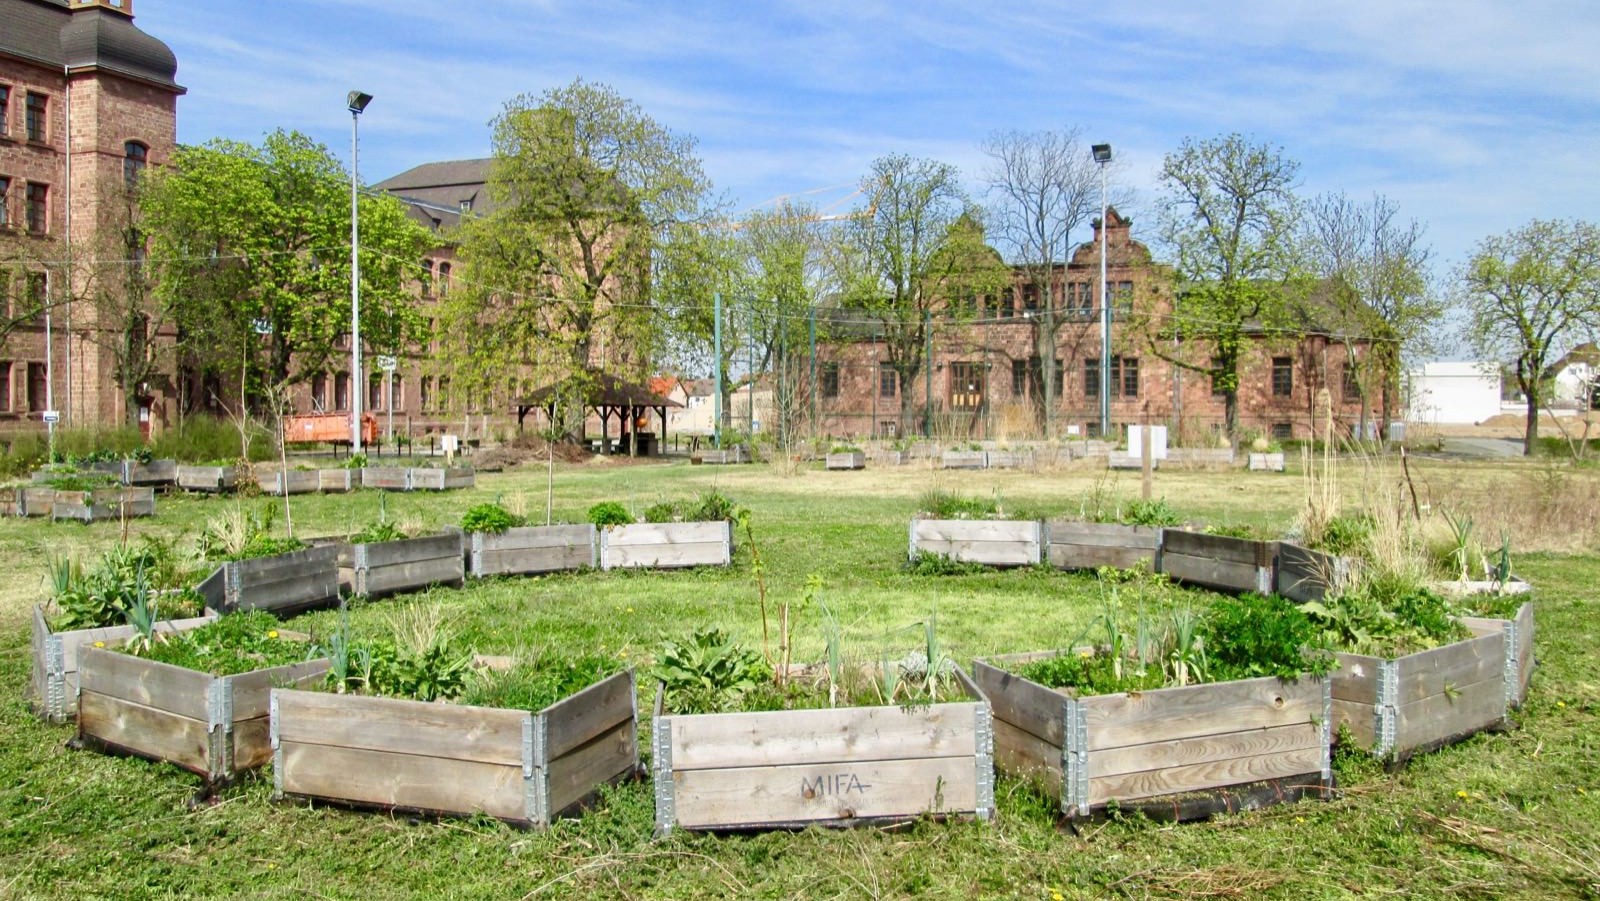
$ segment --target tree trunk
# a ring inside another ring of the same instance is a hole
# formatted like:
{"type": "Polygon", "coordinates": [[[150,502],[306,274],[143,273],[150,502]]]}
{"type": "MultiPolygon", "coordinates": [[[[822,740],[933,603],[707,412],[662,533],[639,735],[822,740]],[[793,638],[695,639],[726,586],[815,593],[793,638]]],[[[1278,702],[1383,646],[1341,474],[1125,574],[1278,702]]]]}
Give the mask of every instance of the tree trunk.
{"type": "Polygon", "coordinates": [[[1525,397],[1527,401],[1527,412],[1524,439],[1524,456],[1534,456],[1538,433],[1538,398],[1535,392],[1524,388],[1525,397]]]}

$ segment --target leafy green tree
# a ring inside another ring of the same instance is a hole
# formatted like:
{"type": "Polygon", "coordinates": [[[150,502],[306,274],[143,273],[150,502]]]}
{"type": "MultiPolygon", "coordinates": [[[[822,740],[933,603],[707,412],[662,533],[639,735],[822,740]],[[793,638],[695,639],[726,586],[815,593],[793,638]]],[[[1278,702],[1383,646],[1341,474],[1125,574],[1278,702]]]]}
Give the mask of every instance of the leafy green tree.
{"type": "Polygon", "coordinates": [[[1465,336],[1479,354],[1499,359],[1511,358],[1513,376],[1527,403],[1523,454],[1532,456],[1537,439],[1539,409],[1545,398],[1547,369],[1567,346],[1594,335],[1600,324],[1600,228],[1587,222],[1535,220],[1520,229],[1482,240],[1455,276],[1456,295],[1467,316],[1465,336]]]}
{"type": "Polygon", "coordinates": [[[1202,141],[1188,139],[1165,157],[1159,178],[1163,194],[1160,203],[1160,235],[1170,250],[1178,284],[1171,321],[1156,317],[1146,331],[1152,352],[1180,366],[1209,375],[1214,386],[1224,394],[1226,427],[1230,436],[1237,433],[1239,366],[1251,329],[1284,334],[1297,328],[1290,288],[1299,274],[1295,244],[1298,205],[1294,191],[1298,164],[1270,145],[1252,144],[1235,134],[1202,141]],[[1188,354],[1173,353],[1166,345],[1177,331],[1188,354]]]}

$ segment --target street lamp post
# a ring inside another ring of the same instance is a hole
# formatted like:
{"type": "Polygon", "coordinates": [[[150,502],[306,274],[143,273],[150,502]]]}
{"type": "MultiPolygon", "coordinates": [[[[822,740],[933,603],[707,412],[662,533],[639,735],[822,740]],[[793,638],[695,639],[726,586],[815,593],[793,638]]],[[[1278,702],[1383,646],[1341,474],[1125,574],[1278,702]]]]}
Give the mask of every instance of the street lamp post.
{"type": "Polygon", "coordinates": [[[351,221],[351,370],[349,395],[351,400],[351,455],[362,452],[361,417],[361,397],[365,387],[362,378],[359,321],[360,289],[359,262],[358,180],[358,117],[373,99],[372,95],[352,90],[348,95],[348,108],[352,116],[351,221]]]}
{"type": "Polygon", "coordinates": [[[1107,287],[1107,231],[1106,166],[1112,159],[1112,149],[1110,144],[1094,144],[1091,149],[1094,161],[1099,165],[1101,177],[1100,258],[1100,292],[1102,305],[1101,316],[1100,401],[1100,435],[1102,440],[1108,440],[1110,429],[1110,399],[1111,305],[1107,287]]]}

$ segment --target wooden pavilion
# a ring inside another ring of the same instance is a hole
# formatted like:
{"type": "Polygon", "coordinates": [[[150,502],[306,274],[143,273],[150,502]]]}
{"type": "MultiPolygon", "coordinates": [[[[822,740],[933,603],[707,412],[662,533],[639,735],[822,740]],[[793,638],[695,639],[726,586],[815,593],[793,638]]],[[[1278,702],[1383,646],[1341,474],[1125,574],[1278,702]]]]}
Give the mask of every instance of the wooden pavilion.
{"type": "Polygon", "coordinates": [[[564,400],[579,396],[584,398],[586,415],[578,437],[581,443],[588,443],[586,428],[588,411],[597,415],[601,423],[600,452],[605,453],[628,451],[629,455],[650,455],[654,449],[663,446],[667,431],[667,408],[681,408],[682,404],[652,392],[647,386],[624,381],[609,374],[591,371],[581,376],[544,386],[526,397],[515,399],[512,405],[516,412],[519,435],[523,430],[525,417],[534,410],[543,410],[549,422],[556,423],[556,406],[564,400]],[[652,412],[661,424],[659,434],[643,430],[652,412]],[[612,445],[609,423],[614,416],[619,426],[616,446],[612,445]]]}

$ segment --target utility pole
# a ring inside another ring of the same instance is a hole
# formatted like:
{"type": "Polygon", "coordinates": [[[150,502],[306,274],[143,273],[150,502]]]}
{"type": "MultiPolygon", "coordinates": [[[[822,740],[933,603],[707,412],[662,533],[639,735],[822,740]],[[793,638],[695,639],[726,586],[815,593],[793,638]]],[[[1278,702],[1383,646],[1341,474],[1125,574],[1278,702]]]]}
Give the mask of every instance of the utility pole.
{"type": "Polygon", "coordinates": [[[720,449],[722,413],[723,383],[722,362],[723,358],[722,347],[722,295],[718,291],[714,296],[714,398],[713,447],[720,449]]]}

